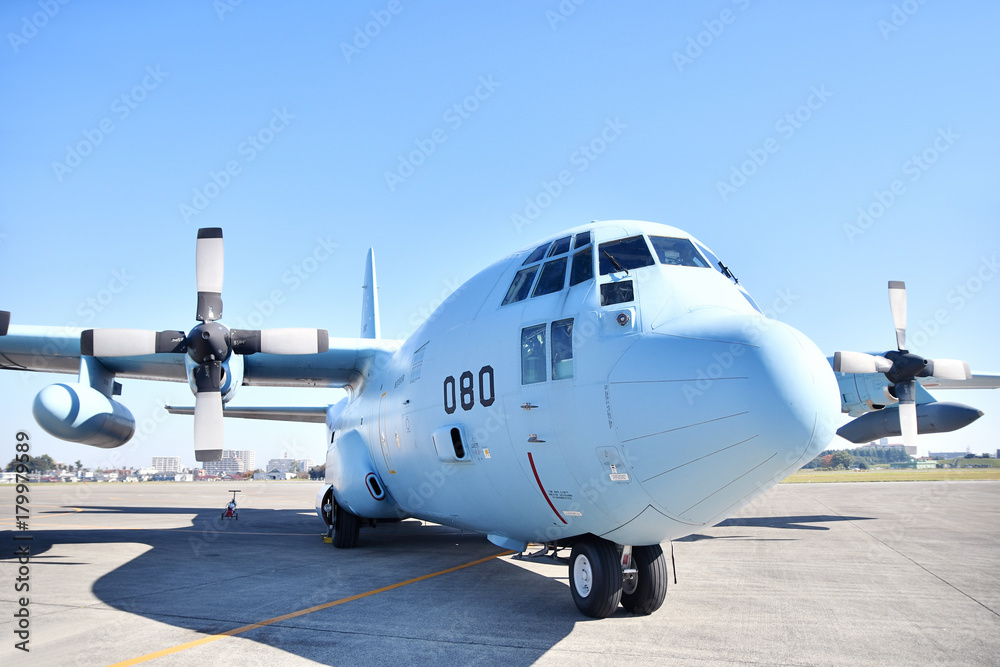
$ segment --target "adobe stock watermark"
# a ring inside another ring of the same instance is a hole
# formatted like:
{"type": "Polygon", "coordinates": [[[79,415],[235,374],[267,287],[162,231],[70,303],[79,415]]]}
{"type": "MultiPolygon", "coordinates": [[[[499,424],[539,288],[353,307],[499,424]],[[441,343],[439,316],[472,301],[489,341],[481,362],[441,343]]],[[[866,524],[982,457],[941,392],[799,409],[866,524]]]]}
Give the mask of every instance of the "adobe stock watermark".
{"type": "MultiPolygon", "coordinates": [[[[878,220],[882,218],[907,191],[907,186],[905,180],[897,178],[890,182],[885,190],[876,189],[873,193],[873,200],[866,205],[857,207],[857,218],[852,222],[844,223],[843,230],[849,243],[854,243],[856,239],[871,229],[878,220]]],[[[946,128],[938,128],[937,135],[931,144],[920,152],[914,154],[902,163],[900,169],[910,183],[915,183],[938,161],[942,154],[948,151],[961,136],[953,131],[950,126],[946,128]]]]}
{"type": "MultiPolygon", "coordinates": [[[[771,136],[765,140],[760,148],[749,148],[746,152],[748,158],[737,165],[732,166],[728,181],[718,180],[715,187],[724,202],[741,188],[746,185],[781,147],[780,141],[771,136]]],[[[774,124],[774,130],[786,141],[790,140],[807,122],[813,118],[815,112],[822,108],[833,95],[824,85],[810,86],[810,93],[803,104],[777,119],[774,124]]]]}
{"type": "MultiPolygon", "coordinates": [[[[523,210],[512,214],[511,221],[518,233],[525,227],[536,221],[565,191],[571,185],[575,182],[575,177],[571,169],[563,169],[551,180],[543,179],[540,183],[540,190],[534,195],[526,198],[523,210]]],[[[620,116],[612,119],[606,117],[604,127],[590,141],[580,146],[572,152],[569,158],[570,165],[575,168],[576,173],[584,173],[602,155],[607,151],[608,147],[619,139],[628,125],[620,121],[620,116]]]]}
{"type": "Polygon", "coordinates": [[[233,178],[242,173],[243,167],[252,162],[273,142],[277,135],[282,133],[296,116],[287,111],[287,106],[281,109],[273,108],[271,118],[259,129],[237,145],[236,152],[244,158],[242,164],[239,159],[230,159],[220,171],[208,171],[208,180],[203,186],[194,188],[190,203],[186,202],[179,204],[179,212],[184,222],[188,222],[202,212],[227,188],[231,185],[233,178]]]}
{"type": "Polygon", "coordinates": [[[920,319],[915,326],[911,324],[907,333],[908,344],[915,349],[919,349],[925,345],[939,333],[943,327],[949,324],[953,315],[962,310],[995,278],[1000,270],[1000,263],[995,252],[991,257],[982,256],[979,264],[970,276],[964,281],[953,286],[946,296],[946,300],[950,308],[937,308],[930,319],[920,319]]]}
{"type": "Polygon", "coordinates": [[[135,278],[125,268],[111,270],[111,277],[105,287],[99,290],[93,295],[81,301],[76,310],[77,314],[86,323],[92,322],[95,318],[112,304],[116,296],[122,293],[135,278]]]}
{"type": "Polygon", "coordinates": [[[423,305],[414,309],[408,318],[406,330],[395,337],[399,340],[406,340],[418,328],[432,317],[440,306],[454,297],[463,284],[454,278],[446,278],[438,296],[431,299],[423,305]]]}
{"type": "MultiPolygon", "coordinates": [[[[683,73],[685,67],[691,65],[704,54],[706,49],[710,48],[724,32],[727,26],[733,25],[739,15],[728,8],[722,10],[716,18],[707,19],[702,22],[704,29],[692,36],[688,36],[685,48],[681,51],[675,50],[672,54],[673,61],[679,72],[683,73]]],[[[732,0],[733,4],[737,6],[740,12],[746,11],[750,4],[750,0],[732,0]]]]}
{"type": "Polygon", "coordinates": [[[316,244],[312,250],[282,273],[280,280],[284,288],[273,288],[265,298],[254,301],[252,310],[249,314],[236,320],[233,328],[246,329],[258,329],[280,309],[287,299],[288,295],[300,289],[333,255],[338,246],[329,236],[316,238],[316,244]]]}
{"type": "Polygon", "coordinates": [[[347,63],[351,62],[354,57],[358,55],[371,44],[373,40],[380,36],[383,30],[390,25],[394,17],[399,15],[405,8],[400,0],[390,0],[383,9],[375,10],[370,12],[372,20],[367,22],[362,26],[355,26],[352,41],[349,43],[345,41],[340,42],[339,48],[347,63]]]}
{"type": "Polygon", "coordinates": [[[748,350],[748,346],[759,340],[763,331],[782,315],[788,312],[800,297],[789,289],[778,291],[769,306],[761,308],[763,316],[748,322],[743,329],[748,338],[747,343],[739,342],[730,343],[724,351],[713,353],[712,359],[705,367],[698,370],[695,377],[684,385],[683,392],[688,405],[693,405],[695,401],[711,389],[717,380],[724,379],[725,375],[748,350]]]}
{"type": "MultiPolygon", "coordinates": [[[[67,321],[64,325],[45,328],[45,336],[38,347],[31,350],[32,357],[30,367],[42,371],[52,366],[52,359],[63,356],[73,356],[79,353],[79,326],[89,324],[100,314],[109,309],[117,298],[133,282],[134,277],[127,268],[112,269],[106,284],[78,303],[76,313],[82,320],[67,321]]],[[[32,383],[33,373],[19,373],[22,382],[26,387],[32,383]]]]}
{"type": "Polygon", "coordinates": [[[928,0],[905,0],[901,4],[892,4],[892,11],[887,19],[879,19],[876,24],[884,40],[888,41],[891,35],[899,30],[912,18],[928,0]]]}
{"type": "MultiPolygon", "coordinates": [[[[407,179],[436,151],[438,146],[448,141],[448,134],[445,129],[438,127],[429,133],[429,137],[414,140],[415,149],[406,154],[399,154],[397,166],[394,170],[385,170],[384,176],[388,189],[392,192],[407,179]]],[[[441,118],[451,131],[456,131],[480,108],[481,103],[489,99],[502,84],[494,80],[493,74],[479,77],[478,84],[471,94],[446,109],[441,118]]]]}
{"type": "Polygon", "coordinates": [[[221,22],[225,20],[226,14],[234,12],[236,8],[242,4],[243,0],[213,0],[213,8],[217,16],[221,22]]]}
{"type": "Polygon", "coordinates": [[[584,4],[587,0],[561,0],[554,11],[550,9],[545,11],[545,17],[552,31],[556,31],[561,24],[566,22],[576,12],[577,8],[584,4]]]}
{"type": "Polygon", "coordinates": [[[38,0],[37,5],[41,10],[29,15],[22,16],[20,29],[17,33],[8,31],[7,38],[15,54],[19,53],[20,48],[25,45],[39,33],[60,11],[62,7],[68,4],[71,0],[38,0]]]}
{"type": "MultiPolygon", "coordinates": [[[[58,181],[62,182],[65,176],[81,166],[83,162],[116,128],[114,120],[109,116],[100,120],[95,128],[82,130],[83,139],[74,145],[66,145],[66,152],[63,162],[52,161],[52,169],[58,181]]],[[[139,83],[126,92],[116,97],[110,104],[110,112],[120,121],[124,121],[146,99],[153,90],[157,89],[169,73],[161,71],[160,66],[146,66],[146,73],[139,83]]]]}

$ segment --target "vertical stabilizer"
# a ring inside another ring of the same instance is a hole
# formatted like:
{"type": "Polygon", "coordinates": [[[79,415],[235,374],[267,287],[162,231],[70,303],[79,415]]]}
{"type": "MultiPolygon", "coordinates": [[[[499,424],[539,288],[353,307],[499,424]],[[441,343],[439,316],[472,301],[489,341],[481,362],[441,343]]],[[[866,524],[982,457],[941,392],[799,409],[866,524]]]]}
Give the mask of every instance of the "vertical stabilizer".
{"type": "Polygon", "coordinates": [[[380,333],[379,314],[373,249],[370,249],[367,258],[365,276],[363,287],[361,338],[372,339],[380,339],[380,333]]]}

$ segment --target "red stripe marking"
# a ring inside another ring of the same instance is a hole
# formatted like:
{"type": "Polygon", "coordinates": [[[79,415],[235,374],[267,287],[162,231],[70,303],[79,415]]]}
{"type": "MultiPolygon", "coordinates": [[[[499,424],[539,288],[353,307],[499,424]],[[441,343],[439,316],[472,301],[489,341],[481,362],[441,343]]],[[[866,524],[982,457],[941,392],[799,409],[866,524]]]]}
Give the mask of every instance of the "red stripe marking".
{"type": "Polygon", "coordinates": [[[528,456],[530,465],[539,488],[548,504],[552,510],[563,524],[567,524],[568,523],[559,513],[551,501],[543,486],[534,463],[532,454],[528,451],[528,456]]]}

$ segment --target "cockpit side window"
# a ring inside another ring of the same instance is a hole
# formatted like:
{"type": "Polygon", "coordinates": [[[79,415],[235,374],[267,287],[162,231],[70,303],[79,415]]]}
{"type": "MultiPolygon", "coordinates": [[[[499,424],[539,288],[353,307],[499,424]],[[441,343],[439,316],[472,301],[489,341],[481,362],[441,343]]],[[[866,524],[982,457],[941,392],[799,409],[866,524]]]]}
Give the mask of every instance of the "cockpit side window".
{"type": "Polygon", "coordinates": [[[559,239],[554,242],[548,254],[549,257],[551,257],[563,254],[569,251],[571,237],[567,236],[559,239]]]}
{"type": "Polygon", "coordinates": [[[551,323],[551,352],[552,380],[568,379],[573,377],[573,347],[572,343],[573,329],[573,319],[564,319],[551,323]]]}
{"type": "Polygon", "coordinates": [[[601,276],[616,272],[629,270],[654,265],[654,260],[642,235],[599,244],[599,266],[601,276]]]}
{"type": "Polygon", "coordinates": [[[540,260],[544,257],[546,251],[549,246],[549,243],[545,243],[534,250],[523,263],[522,266],[524,266],[540,260]]]}
{"type": "Polygon", "coordinates": [[[574,248],[577,249],[582,248],[582,247],[591,243],[591,232],[589,231],[579,233],[575,236],[574,243],[574,248]]]}
{"type": "Polygon", "coordinates": [[[546,347],[545,342],[546,324],[542,324],[534,326],[523,328],[521,332],[521,384],[529,384],[542,382],[546,381],[546,347]]]}
{"type": "Polygon", "coordinates": [[[709,264],[698,252],[689,239],[651,236],[650,240],[661,264],[709,268],[709,264]]]}
{"type": "Polygon", "coordinates": [[[569,286],[573,286],[590,279],[593,278],[593,274],[592,245],[574,253],[569,286]]]}
{"type": "Polygon", "coordinates": [[[538,271],[538,264],[518,271],[514,278],[501,305],[506,305],[526,299],[530,291],[535,275],[538,271]]]}
{"type": "Polygon", "coordinates": [[[539,279],[532,296],[535,297],[560,291],[563,288],[565,281],[567,258],[563,257],[552,261],[546,262],[543,266],[539,279]]]}

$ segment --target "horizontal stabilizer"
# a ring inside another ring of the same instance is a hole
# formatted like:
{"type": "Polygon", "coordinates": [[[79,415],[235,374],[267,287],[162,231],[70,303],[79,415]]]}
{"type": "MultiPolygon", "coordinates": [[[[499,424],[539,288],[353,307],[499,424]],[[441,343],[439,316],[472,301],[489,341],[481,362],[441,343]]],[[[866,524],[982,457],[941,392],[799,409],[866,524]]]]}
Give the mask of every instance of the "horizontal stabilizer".
{"type": "MultiPolygon", "coordinates": [[[[273,407],[224,407],[222,416],[233,418],[315,423],[325,423],[328,406],[287,407],[277,406],[273,407]]],[[[164,406],[170,414],[187,415],[194,415],[194,407],[164,406]]]]}

